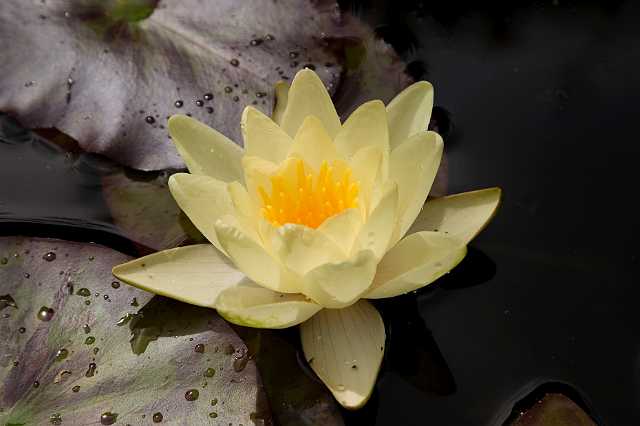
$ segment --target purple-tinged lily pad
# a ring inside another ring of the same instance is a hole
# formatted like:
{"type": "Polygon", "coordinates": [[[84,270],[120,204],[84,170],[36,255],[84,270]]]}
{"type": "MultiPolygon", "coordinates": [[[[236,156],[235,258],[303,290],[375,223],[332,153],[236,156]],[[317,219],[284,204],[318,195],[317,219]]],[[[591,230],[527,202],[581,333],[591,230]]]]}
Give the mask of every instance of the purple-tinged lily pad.
{"type": "Polygon", "coordinates": [[[342,46],[331,37],[335,34],[342,38],[351,34],[334,2],[327,0],[236,1],[160,0],[61,0],[35,1],[7,0],[0,3],[0,50],[3,54],[0,64],[0,109],[17,117],[26,127],[56,127],[78,141],[84,150],[103,154],[124,164],[141,170],[156,170],[183,167],[183,162],[167,135],[166,118],[175,113],[189,113],[239,142],[239,115],[246,104],[253,104],[267,113],[272,111],[274,83],[291,77],[304,66],[313,67],[332,91],[337,87],[342,70],[342,46]]]}
{"type": "Polygon", "coordinates": [[[259,376],[254,362],[246,358],[248,349],[227,324],[212,311],[167,300],[114,281],[110,271],[113,265],[129,260],[127,256],[97,245],[17,237],[1,237],[0,242],[0,296],[3,300],[0,321],[0,424],[145,424],[162,419],[169,424],[208,424],[214,418],[221,424],[250,424],[254,421],[270,422],[259,376]]]}

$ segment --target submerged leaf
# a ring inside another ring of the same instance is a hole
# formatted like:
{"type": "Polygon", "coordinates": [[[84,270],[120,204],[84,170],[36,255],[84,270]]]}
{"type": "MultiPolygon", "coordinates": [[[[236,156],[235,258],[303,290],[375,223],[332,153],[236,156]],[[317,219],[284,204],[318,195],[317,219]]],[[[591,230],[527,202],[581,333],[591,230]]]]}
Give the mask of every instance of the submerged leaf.
{"type": "Polygon", "coordinates": [[[221,423],[251,424],[251,418],[269,418],[259,377],[254,363],[247,359],[241,368],[236,368],[236,353],[246,353],[246,347],[225,322],[212,311],[167,300],[114,281],[110,267],[128,260],[127,256],[97,245],[3,236],[0,240],[0,258],[8,258],[0,266],[0,294],[10,294],[17,307],[3,308],[0,327],[0,424],[46,424],[59,416],[64,424],[95,424],[116,421],[120,424],[140,424],[155,417],[169,423],[208,424],[212,412],[221,423]],[[212,407],[211,400],[219,401],[212,407]]]}
{"type": "Polygon", "coordinates": [[[239,2],[235,0],[204,2],[195,0],[161,1],[149,0],[104,1],[64,0],[41,2],[6,0],[0,6],[0,50],[4,52],[0,67],[0,109],[15,115],[28,127],[56,127],[78,140],[85,150],[104,154],[126,165],[145,170],[179,168],[184,165],[167,134],[166,117],[175,113],[189,113],[238,142],[240,114],[245,105],[252,103],[269,115],[273,107],[273,87],[277,81],[292,77],[296,71],[306,66],[314,68],[329,87],[336,87],[341,73],[340,57],[323,38],[342,29],[336,4],[330,1],[282,0],[277,2],[257,0],[239,2]]]}

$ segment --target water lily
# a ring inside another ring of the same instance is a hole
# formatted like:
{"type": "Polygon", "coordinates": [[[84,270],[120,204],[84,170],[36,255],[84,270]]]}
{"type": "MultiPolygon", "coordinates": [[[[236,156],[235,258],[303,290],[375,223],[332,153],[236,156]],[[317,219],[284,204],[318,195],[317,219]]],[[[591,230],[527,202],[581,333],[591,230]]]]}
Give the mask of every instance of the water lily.
{"type": "Polygon", "coordinates": [[[214,129],[181,114],[169,119],[169,131],[190,172],[171,175],[169,186],[174,199],[211,244],[194,245],[166,250],[114,267],[113,274],[134,286],[196,305],[214,308],[228,321],[245,326],[276,329],[300,325],[301,343],[308,363],[343,407],[360,408],[370,397],[384,353],[385,331],[382,319],[368,299],[391,297],[414,291],[430,283],[455,267],[466,255],[466,245],[491,219],[500,200],[500,189],[493,188],[442,197],[425,202],[439,166],[444,146],[439,134],[425,130],[433,104],[433,87],[425,81],[412,84],[386,106],[380,100],[364,103],[342,124],[321,79],[312,71],[304,69],[297,74],[290,86],[277,86],[278,103],[271,119],[253,107],[245,108],[241,122],[244,150],[214,129]]]}

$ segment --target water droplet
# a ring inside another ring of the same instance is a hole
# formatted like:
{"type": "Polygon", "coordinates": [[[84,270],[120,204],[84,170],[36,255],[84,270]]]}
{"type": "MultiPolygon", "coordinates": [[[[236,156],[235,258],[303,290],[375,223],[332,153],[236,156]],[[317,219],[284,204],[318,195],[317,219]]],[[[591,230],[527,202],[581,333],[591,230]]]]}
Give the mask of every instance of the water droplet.
{"type": "Polygon", "coordinates": [[[189,389],[185,394],[185,399],[188,401],[194,401],[198,399],[199,395],[199,391],[196,389],[189,389]]]}
{"type": "Polygon", "coordinates": [[[87,345],[93,345],[91,344],[95,343],[95,337],[93,336],[88,336],[85,340],[84,344],[85,343],[87,345]]]}
{"type": "Polygon", "coordinates": [[[133,315],[129,313],[128,313],[121,317],[116,324],[117,326],[121,326],[125,325],[132,319],[133,315]]]}
{"type": "Polygon", "coordinates": [[[275,40],[275,37],[271,34],[267,34],[264,38],[265,41],[271,41],[275,40]]]}
{"type": "Polygon", "coordinates": [[[201,107],[204,105],[204,101],[199,99],[195,101],[196,106],[201,107]]]}
{"type": "Polygon", "coordinates": [[[97,347],[96,346],[93,350],[93,354],[96,355],[97,355],[98,351],[99,353],[99,348],[97,347]]]}
{"type": "Polygon", "coordinates": [[[90,363],[87,370],[85,374],[86,377],[93,377],[95,373],[97,366],[95,363],[90,363]]]}
{"type": "Polygon", "coordinates": [[[345,386],[341,384],[340,384],[336,386],[336,389],[340,391],[344,391],[345,390],[345,386]]]}
{"type": "Polygon", "coordinates": [[[136,307],[140,305],[139,304],[136,297],[135,296],[132,300],[131,305],[132,306],[136,307]]]}
{"type": "Polygon", "coordinates": [[[26,328],[25,327],[21,327],[17,330],[20,331],[18,332],[22,334],[26,332],[26,328]]]}
{"type": "Polygon", "coordinates": [[[145,117],[145,122],[149,124],[154,124],[156,120],[155,119],[154,117],[149,115],[145,117]]]}
{"type": "Polygon", "coordinates": [[[24,277],[25,279],[29,279],[30,278],[30,274],[28,273],[24,273],[24,277]]]}
{"type": "Polygon", "coordinates": [[[4,257],[0,258],[0,264],[2,265],[6,265],[8,263],[8,259],[7,257],[4,257]]]}
{"type": "Polygon", "coordinates": [[[256,97],[261,98],[265,97],[268,94],[265,92],[256,92],[256,97]]]}
{"type": "Polygon", "coordinates": [[[114,281],[111,283],[111,287],[115,289],[118,289],[120,286],[120,282],[116,281],[114,281]]]}
{"type": "Polygon", "coordinates": [[[158,423],[162,422],[163,418],[163,417],[162,413],[158,412],[157,412],[153,414],[152,419],[154,423],[158,423]]]}
{"type": "Polygon", "coordinates": [[[80,387],[81,386],[77,385],[73,387],[72,390],[75,393],[79,392],[80,388],[80,387]]]}
{"type": "Polygon", "coordinates": [[[90,290],[86,288],[81,288],[75,293],[78,295],[84,297],[89,297],[91,294],[90,290]]]}
{"type": "Polygon", "coordinates": [[[233,89],[231,88],[233,87],[227,86],[224,89],[225,93],[231,93],[233,89]]]}
{"type": "Polygon", "coordinates": [[[216,370],[213,368],[207,368],[204,373],[204,376],[210,378],[215,376],[216,370]]]}
{"type": "Polygon", "coordinates": [[[37,318],[42,321],[49,321],[53,318],[55,311],[51,308],[44,306],[42,306],[38,312],[37,314],[37,318]]]}
{"type": "Polygon", "coordinates": [[[214,112],[214,108],[209,106],[208,107],[207,105],[206,110],[209,114],[212,114],[214,112]]]}
{"type": "Polygon", "coordinates": [[[290,53],[289,51],[289,58],[294,59],[296,59],[299,55],[299,53],[295,51],[291,51],[290,53]]]}
{"type": "Polygon", "coordinates": [[[67,349],[63,348],[60,348],[56,353],[55,357],[55,361],[61,361],[65,359],[68,355],[69,353],[67,349]]]}
{"type": "Polygon", "coordinates": [[[33,386],[34,388],[38,388],[40,384],[39,381],[35,380],[37,381],[34,381],[33,386]]]}
{"type": "Polygon", "coordinates": [[[62,418],[61,414],[57,413],[53,413],[55,414],[51,414],[49,418],[50,423],[54,425],[61,425],[62,423],[62,418]]]}
{"type": "Polygon", "coordinates": [[[235,102],[238,102],[239,101],[239,97],[237,96],[235,96],[231,99],[235,102]]]}
{"type": "Polygon", "coordinates": [[[0,296],[0,310],[1,310],[7,307],[12,307],[17,309],[17,305],[15,301],[12,297],[13,296],[6,294],[8,295],[4,295],[0,296]]]}
{"type": "Polygon", "coordinates": [[[205,348],[204,344],[198,344],[194,347],[194,351],[197,353],[204,353],[205,349],[205,348]]]}
{"type": "Polygon", "coordinates": [[[91,332],[91,329],[89,325],[88,324],[84,324],[83,326],[83,330],[85,334],[87,334],[91,332]]]}
{"type": "Polygon", "coordinates": [[[47,253],[43,255],[43,259],[46,261],[50,262],[55,260],[56,258],[56,254],[53,252],[47,252],[47,253]]]}
{"type": "Polygon", "coordinates": [[[85,300],[84,303],[86,305],[90,305],[91,303],[91,301],[89,300],[85,300]]]}
{"type": "Polygon", "coordinates": [[[100,419],[100,423],[103,425],[111,425],[115,423],[117,419],[118,413],[106,412],[101,415],[100,419]]]}
{"type": "Polygon", "coordinates": [[[234,371],[239,372],[243,371],[247,364],[249,360],[249,356],[247,351],[243,349],[243,351],[236,354],[233,364],[233,367],[234,371]]]}
{"type": "Polygon", "coordinates": [[[257,39],[252,39],[249,44],[252,46],[257,46],[261,44],[262,44],[263,40],[261,39],[255,38],[257,39]]]}
{"type": "Polygon", "coordinates": [[[209,415],[210,418],[217,418],[218,414],[215,412],[210,412],[209,415]]]}
{"type": "Polygon", "coordinates": [[[230,60],[230,64],[235,67],[239,66],[239,60],[234,58],[230,60]]]}
{"type": "Polygon", "coordinates": [[[213,406],[217,405],[218,401],[218,400],[219,399],[215,398],[211,400],[211,406],[213,406]]]}
{"type": "Polygon", "coordinates": [[[205,93],[203,96],[204,100],[209,101],[211,101],[213,98],[214,97],[212,93],[205,93]]]}
{"type": "Polygon", "coordinates": [[[174,106],[177,108],[181,108],[184,104],[185,103],[181,100],[177,100],[174,102],[174,106]]]}
{"type": "Polygon", "coordinates": [[[314,65],[310,63],[303,65],[303,68],[306,68],[311,70],[315,70],[316,69],[315,65],[314,65]]]}

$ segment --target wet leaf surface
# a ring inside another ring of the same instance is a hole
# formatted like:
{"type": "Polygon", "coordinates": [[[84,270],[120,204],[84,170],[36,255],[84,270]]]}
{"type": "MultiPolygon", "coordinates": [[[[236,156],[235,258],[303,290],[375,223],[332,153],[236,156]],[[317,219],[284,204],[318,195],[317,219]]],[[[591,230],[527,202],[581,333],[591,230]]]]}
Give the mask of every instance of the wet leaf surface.
{"type": "MultiPolygon", "coordinates": [[[[155,170],[184,167],[168,136],[165,125],[168,115],[187,112],[239,142],[239,118],[244,105],[253,104],[270,115],[273,104],[273,86],[277,81],[291,78],[296,71],[306,66],[314,68],[332,91],[337,88],[342,69],[345,39],[361,41],[373,33],[354,19],[342,19],[335,3],[327,0],[319,1],[282,0],[277,2],[228,0],[215,2],[185,1],[158,1],[150,0],[108,1],[52,0],[45,2],[26,2],[11,0],[0,5],[0,49],[5,53],[0,64],[0,109],[16,116],[28,127],[56,127],[76,139],[86,151],[101,153],[128,166],[145,170],[155,170]]],[[[382,88],[390,92],[396,90],[384,84],[367,83],[367,87],[382,88]]],[[[393,74],[392,79],[407,79],[401,74],[393,74]]]]}
{"type": "Polygon", "coordinates": [[[521,413],[519,417],[509,424],[509,426],[596,426],[596,424],[583,409],[570,399],[564,395],[555,393],[556,394],[547,394],[532,407],[521,413]]]}
{"type": "Polygon", "coordinates": [[[0,242],[0,294],[11,296],[16,305],[4,303],[0,317],[0,424],[48,424],[60,417],[63,424],[106,424],[112,420],[120,424],[140,424],[163,418],[167,423],[206,424],[214,417],[221,423],[251,424],[251,418],[269,418],[255,364],[250,359],[238,366],[237,355],[248,351],[241,340],[215,312],[160,298],[114,281],[110,271],[114,264],[129,260],[127,256],[97,245],[17,237],[1,237],[0,242]]]}

